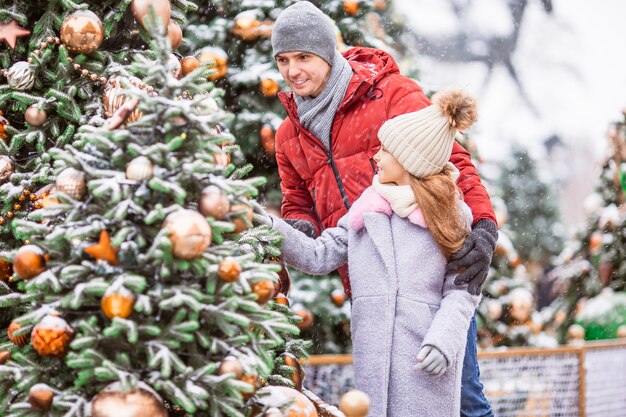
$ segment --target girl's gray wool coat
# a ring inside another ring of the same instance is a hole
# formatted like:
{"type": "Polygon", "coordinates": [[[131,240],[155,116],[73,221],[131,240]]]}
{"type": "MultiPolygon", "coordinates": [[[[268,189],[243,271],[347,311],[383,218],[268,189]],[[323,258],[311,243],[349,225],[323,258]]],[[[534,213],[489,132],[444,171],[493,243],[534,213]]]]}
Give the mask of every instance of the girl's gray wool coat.
{"type": "Polygon", "coordinates": [[[429,231],[394,213],[390,216],[381,212],[363,213],[363,226],[359,231],[348,226],[349,213],[340,220],[337,227],[327,229],[316,239],[309,238],[280,219],[272,215],[273,227],[285,236],[282,251],[283,261],[310,275],[326,275],[348,262],[352,294],[352,312],[351,329],[353,341],[353,358],[356,386],[371,398],[369,417],[407,417],[411,416],[448,417],[460,415],[461,372],[469,323],[480,300],[479,296],[471,296],[464,287],[453,284],[455,274],[445,272],[446,261],[435,239],[429,231]],[[437,377],[413,369],[420,348],[430,344],[444,353],[449,365],[443,375],[437,377]]]}

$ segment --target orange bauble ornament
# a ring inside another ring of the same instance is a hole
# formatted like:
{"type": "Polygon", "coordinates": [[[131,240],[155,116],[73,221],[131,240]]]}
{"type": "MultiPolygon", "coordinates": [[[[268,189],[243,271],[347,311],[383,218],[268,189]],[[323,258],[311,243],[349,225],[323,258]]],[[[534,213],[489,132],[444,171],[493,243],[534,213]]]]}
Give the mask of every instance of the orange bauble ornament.
{"type": "Polygon", "coordinates": [[[268,124],[264,124],[260,131],[261,144],[263,148],[267,154],[273,157],[276,151],[275,148],[275,133],[273,128],[268,124]]]}
{"type": "Polygon", "coordinates": [[[66,46],[68,50],[74,53],[87,54],[96,51],[104,40],[104,31],[102,23],[96,14],[88,10],[78,10],[68,15],[61,24],[60,31],[60,38],[62,43],[66,46]]]}
{"type": "Polygon", "coordinates": [[[103,312],[108,318],[112,319],[116,317],[125,318],[129,317],[132,314],[135,298],[132,292],[123,287],[116,290],[107,290],[101,300],[101,308],[103,312]]]}
{"type": "Polygon", "coordinates": [[[171,44],[173,50],[177,49],[181,43],[183,38],[183,33],[181,28],[178,23],[173,20],[170,20],[167,29],[167,35],[170,40],[171,44]]]}
{"type": "Polygon", "coordinates": [[[16,345],[25,345],[28,341],[28,335],[26,334],[18,336],[15,336],[15,332],[21,328],[22,326],[19,324],[15,322],[11,322],[8,328],[8,337],[10,341],[16,345]]]}
{"type": "Polygon", "coordinates": [[[205,47],[197,54],[197,58],[200,64],[204,65],[208,64],[210,69],[217,71],[208,77],[211,82],[225,77],[228,71],[228,57],[226,53],[223,49],[216,47],[205,47]]]}
{"type": "Polygon", "coordinates": [[[270,280],[260,280],[251,284],[251,288],[253,292],[257,295],[257,303],[262,304],[266,303],[273,298],[274,292],[274,282],[270,280]]]}
{"type": "Polygon", "coordinates": [[[200,67],[200,63],[198,59],[192,56],[185,56],[181,61],[181,67],[182,75],[185,76],[200,67]]]}
{"type": "Polygon", "coordinates": [[[246,400],[255,395],[259,387],[261,382],[260,378],[257,374],[253,373],[247,373],[249,374],[244,374],[240,379],[240,380],[249,384],[253,386],[253,392],[246,393],[244,392],[241,393],[245,400],[246,400]]]}
{"type": "Polygon", "coordinates": [[[31,341],[34,348],[41,356],[52,356],[61,357],[65,355],[68,349],[74,331],[64,319],[54,314],[50,314],[43,318],[35,327],[31,335],[31,341]]]}
{"type": "Polygon", "coordinates": [[[15,273],[19,278],[27,280],[36,276],[46,270],[46,265],[47,257],[42,249],[34,245],[25,245],[18,250],[13,261],[13,268],[15,273]]]}
{"type": "Polygon", "coordinates": [[[288,298],[283,294],[282,293],[278,293],[275,297],[274,300],[275,302],[286,306],[289,307],[290,305],[288,298]]]}
{"type": "Polygon", "coordinates": [[[343,8],[346,13],[353,16],[357,14],[359,7],[359,2],[354,0],[344,0],[343,4],[343,8]]]}
{"type": "Polygon", "coordinates": [[[235,259],[228,257],[221,262],[218,267],[218,275],[221,280],[225,282],[235,282],[239,277],[242,270],[241,266],[235,259]]]}
{"type": "Polygon", "coordinates": [[[276,95],[279,90],[279,85],[275,80],[271,79],[263,79],[260,84],[260,90],[264,96],[269,97],[277,96],[276,95]]]}
{"type": "Polygon", "coordinates": [[[159,394],[147,384],[143,382],[139,382],[136,388],[126,391],[119,382],[115,382],[106,387],[94,397],[91,403],[91,412],[90,417],[168,417],[168,413],[159,394]]]}
{"type": "Polygon", "coordinates": [[[293,382],[295,387],[298,391],[302,391],[302,386],[305,375],[303,370],[297,358],[292,354],[285,351],[281,356],[284,362],[284,364],[293,368],[294,368],[294,372],[290,376],[291,381],[293,382]]]}
{"type": "Polygon", "coordinates": [[[253,209],[247,205],[243,204],[238,204],[231,207],[231,221],[235,226],[234,233],[240,233],[246,230],[251,226],[253,218],[253,209]]]}
{"type": "Polygon", "coordinates": [[[44,384],[36,384],[31,387],[29,393],[28,402],[30,403],[32,408],[35,410],[44,412],[50,410],[54,397],[54,393],[48,385],[44,384]]]}
{"type": "Polygon", "coordinates": [[[145,24],[144,19],[150,15],[150,9],[152,9],[155,15],[159,18],[161,23],[167,28],[169,24],[171,15],[171,5],[169,0],[133,0],[131,4],[131,10],[136,20],[145,28],[145,24]]]}
{"type": "Polygon", "coordinates": [[[261,388],[258,392],[258,398],[262,398],[262,402],[267,405],[280,404],[288,404],[286,407],[281,409],[284,416],[293,417],[318,417],[318,414],[315,405],[302,393],[292,388],[281,386],[268,386],[261,388]]]}
{"type": "Polygon", "coordinates": [[[302,330],[305,330],[309,328],[313,325],[314,321],[314,317],[312,313],[308,310],[304,308],[302,308],[295,311],[296,315],[301,317],[303,320],[295,324],[302,330]]]}
{"type": "Polygon", "coordinates": [[[346,300],[346,296],[344,291],[340,289],[337,289],[331,292],[331,299],[334,304],[338,307],[342,306],[346,300]]]}

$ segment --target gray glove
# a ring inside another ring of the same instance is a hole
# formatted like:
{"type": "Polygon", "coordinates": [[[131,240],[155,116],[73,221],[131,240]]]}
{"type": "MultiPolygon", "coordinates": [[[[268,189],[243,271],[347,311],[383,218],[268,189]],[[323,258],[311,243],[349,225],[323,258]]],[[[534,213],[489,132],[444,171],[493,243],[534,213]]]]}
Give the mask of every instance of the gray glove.
{"type": "Polygon", "coordinates": [[[482,219],[477,222],[470,233],[466,238],[462,248],[455,254],[451,258],[446,268],[448,272],[463,270],[455,279],[455,284],[459,285],[468,284],[468,292],[473,295],[479,295],[488,272],[498,237],[497,225],[494,221],[487,219],[482,219]]]}
{"type": "Polygon", "coordinates": [[[282,219],[287,223],[295,229],[300,231],[309,237],[315,239],[317,235],[315,226],[310,222],[306,220],[296,219],[282,219]]]}
{"type": "Polygon", "coordinates": [[[448,362],[444,355],[439,350],[433,346],[428,345],[421,348],[421,349],[417,356],[418,364],[413,368],[416,370],[422,370],[433,376],[438,376],[444,373],[444,372],[448,366],[448,362]]]}

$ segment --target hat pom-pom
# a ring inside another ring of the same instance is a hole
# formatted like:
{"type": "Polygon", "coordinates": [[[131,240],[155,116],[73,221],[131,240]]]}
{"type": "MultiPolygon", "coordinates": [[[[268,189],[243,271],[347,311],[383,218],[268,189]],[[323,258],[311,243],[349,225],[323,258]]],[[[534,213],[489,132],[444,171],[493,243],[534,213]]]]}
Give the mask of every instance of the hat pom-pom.
{"type": "Polygon", "coordinates": [[[432,101],[436,104],[440,106],[443,116],[447,118],[451,127],[457,130],[463,131],[469,128],[477,119],[477,112],[475,100],[464,92],[460,90],[448,90],[441,91],[434,95],[432,101]]]}

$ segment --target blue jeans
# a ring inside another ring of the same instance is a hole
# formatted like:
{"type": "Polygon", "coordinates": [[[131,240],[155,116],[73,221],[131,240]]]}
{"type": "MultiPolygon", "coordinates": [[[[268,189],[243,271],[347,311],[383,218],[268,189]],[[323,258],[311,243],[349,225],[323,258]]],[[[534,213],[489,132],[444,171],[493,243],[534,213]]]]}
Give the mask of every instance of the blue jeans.
{"type": "Polygon", "coordinates": [[[461,417],[493,417],[493,412],[483,392],[483,386],[479,379],[480,373],[477,358],[477,327],[475,314],[470,323],[462,372],[461,403],[461,417]]]}

